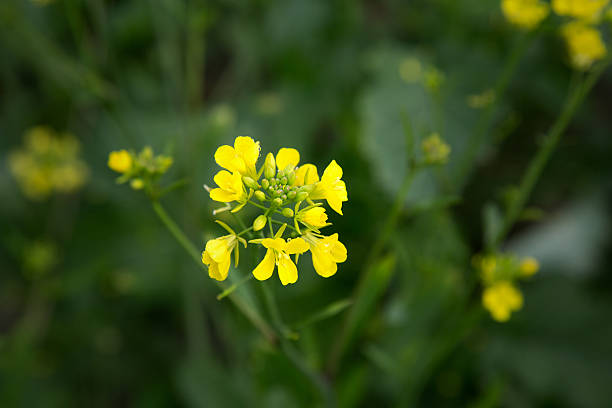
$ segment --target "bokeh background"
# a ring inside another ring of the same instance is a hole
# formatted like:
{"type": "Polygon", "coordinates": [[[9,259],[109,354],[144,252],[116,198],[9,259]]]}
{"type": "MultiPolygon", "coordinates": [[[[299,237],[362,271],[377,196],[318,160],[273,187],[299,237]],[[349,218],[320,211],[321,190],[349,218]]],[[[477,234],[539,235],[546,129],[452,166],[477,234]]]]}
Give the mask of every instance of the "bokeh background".
{"type": "MultiPolygon", "coordinates": [[[[329,215],[350,256],[332,279],[317,277],[308,258],[301,261],[299,282],[283,288],[276,278],[268,282],[276,293],[285,321],[300,334],[294,345],[327,385],[338,406],[605,407],[612,401],[612,301],[610,211],[612,75],[605,73],[570,126],[535,189],[527,216],[512,230],[503,250],[539,259],[542,271],[522,287],[526,305],[505,324],[496,323],[482,309],[470,258],[482,250],[487,223],[482,211],[510,195],[559,110],[573,76],[558,33],[546,29],[530,44],[503,98],[497,102],[491,126],[471,161],[467,143],[485,109],[508,54],[523,34],[504,20],[496,0],[349,1],[345,0],[158,0],[2,0],[0,12],[0,407],[323,406],[326,402],[319,389],[274,345],[267,343],[228,300],[216,301],[219,290],[165,230],[143,193],[115,183],[116,175],[106,165],[109,151],[124,148],[139,150],[146,145],[175,158],[164,182],[187,179],[186,186],[169,194],[162,203],[197,246],[224,232],[212,222],[213,204],[202,187],[219,169],[212,158],[216,147],[244,134],[259,140],[265,152],[284,147],[299,148],[303,159],[323,167],[334,158],[343,166],[349,197],[343,216],[329,215]],[[328,365],[330,352],[349,307],[313,324],[300,324],[317,311],[349,299],[408,167],[402,117],[408,117],[417,139],[437,131],[452,147],[449,164],[417,177],[371,281],[371,297],[363,303],[348,348],[334,371],[328,365]],[[86,184],[76,192],[32,200],[22,192],[9,169],[9,155],[22,146],[24,133],[38,124],[72,134],[81,142],[80,156],[89,169],[86,184]]],[[[259,282],[251,281],[240,289],[260,306],[259,282]]],[[[256,260],[245,257],[232,277],[244,276],[256,260]]]]}

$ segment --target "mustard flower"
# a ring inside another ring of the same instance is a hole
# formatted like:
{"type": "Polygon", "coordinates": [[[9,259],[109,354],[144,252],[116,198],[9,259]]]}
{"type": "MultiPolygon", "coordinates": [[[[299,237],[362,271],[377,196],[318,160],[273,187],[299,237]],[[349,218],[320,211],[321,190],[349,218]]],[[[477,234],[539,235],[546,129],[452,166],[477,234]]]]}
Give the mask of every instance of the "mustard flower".
{"type": "Polygon", "coordinates": [[[108,167],[117,172],[121,173],[125,173],[129,171],[132,167],[133,161],[132,155],[128,151],[124,150],[120,150],[118,151],[114,151],[109,154],[108,161],[108,167]]]}
{"type": "Polygon", "coordinates": [[[607,54],[606,47],[598,30],[587,24],[578,21],[574,21],[564,25],[561,30],[562,34],[566,41],[571,62],[574,67],[579,70],[587,70],[596,62],[604,58],[607,54]]]}
{"type": "Polygon", "coordinates": [[[240,136],[235,139],[234,146],[224,145],[219,147],[215,153],[214,157],[217,164],[233,173],[237,172],[244,175],[257,178],[257,172],[255,168],[260,151],[260,146],[259,142],[255,142],[252,138],[244,136],[240,136]]]}
{"type": "Polygon", "coordinates": [[[296,220],[311,229],[318,229],[327,226],[327,221],[328,217],[323,207],[317,206],[313,207],[307,208],[298,212],[296,216],[296,220]]]}
{"type": "Polygon", "coordinates": [[[539,0],[502,0],[501,7],[505,17],[509,22],[518,26],[524,29],[532,29],[538,26],[548,15],[550,10],[548,4],[544,3],[539,0]]]}
{"type": "Polygon", "coordinates": [[[424,154],[424,160],[426,164],[442,164],[446,163],[451,150],[449,145],[443,141],[438,133],[433,133],[425,139],[422,143],[422,150],[424,154]]]}
{"type": "Polygon", "coordinates": [[[236,172],[230,174],[227,170],[223,170],[215,175],[214,180],[219,187],[211,190],[210,195],[211,199],[221,202],[229,203],[233,201],[239,202],[243,206],[248,198],[240,173],[236,172]]]}
{"type": "Polygon", "coordinates": [[[610,0],[552,0],[552,7],[555,13],[559,15],[572,17],[577,19],[593,21],[598,19],[601,15],[603,10],[610,2],[610,0]]]}
{"type": "Polygon", "coordinates": [[[342,203],[348,200],[347,192],[345,182],[341,180],[343,173],[342,169],[335,160],[332,160],[323,173],[321,180],[316,183],[314,189],[310,195],[311,200],[325,199],[330,207],[339,214],[342,215],[342,203]]]}
{"type": "Polygon", "coordinates": [[[312,261],[316,272],[323,277],[329,277],[334,275],[337,271],[337,264],[346,261],[347,257],[347,252],[346,248],[338,239],[338,234],[336,233],[330,236],[324,236],[310,232],[307,232],[303,237],[308,244],[312,255],[312,261]]]}
{"type": "MultiPolygon", "coordinates": [[[[222,281],[227,278],[231,260],[231,254],[235,249],[238,254],[238,237],[234,234],[230,234],[208,241],[206,244],[205,249],[202,253],[202,262],[208,266],[209,276],[215,280],[222,281]]],[[[235,266],[237,266],[238,261],[236,256],[235,266]]]]}
{"type": "Polygon", "coordinates": [[[308,244],[301,238],[292,239],[286,242],[283,238],[274,237],[276,238],[267,238],[260,240],[253,240],[249,242],[259,243],[267,249],[266,253],[263,259],[253,271],[254,277],[260,281],[268,279],[273,275],[275,265],[278,270],[279,279],[283,285],[291,284],[296,282],[298,278],[298,272],[296,266],[288,255],[305,253],[308,249],[308,244]]]}
{"type": "Polygon", "coordinates": [[[509,282],[505,281],[501,281],[485,289],[482,296],[482,302],[484,306],[495,320],[501,322],[505,322],[509,320],[512,312],[522,309],[523,303],[523,297],[520,291],[513,285],[509,282]]]}

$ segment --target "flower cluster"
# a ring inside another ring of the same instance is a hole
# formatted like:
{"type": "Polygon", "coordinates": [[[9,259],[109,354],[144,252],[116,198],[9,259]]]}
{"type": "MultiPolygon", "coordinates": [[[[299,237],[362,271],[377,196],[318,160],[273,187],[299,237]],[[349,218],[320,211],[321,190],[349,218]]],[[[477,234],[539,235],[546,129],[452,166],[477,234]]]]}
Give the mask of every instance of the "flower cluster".
{"type": "Polygon", "coordinates": [[[325,201],[336,212],[342,215],[342,203],[348,200],[346,186],[342,179],[343,171],[334,159],[320,177],[317,168],[312,164],[300,164],[300,153],[294,148],[281,148],[276,155],[268,153],[259,169],[257,164],[260,153],[260,144],[249,137],[240,136],[235,139],[233,146],[225,145],[218,148],[214,156],[217,164],[224,168],[213,177],[217,187],[208,190],[212,200],[228,204],[223,208],[235,213],[248,204],[263,212],[254,219],[251,226],[238,234],[223,222],[216,221],[231,234],[208,241],[202,254],[202,262],[208,266],[210,277],[219,281],[227,279],[232,252],[235,252],[235,265],[239,264],[238,244],[242,243],[246,247],[247,243],[241,236],[263,230],[267,224],[270,232],[267,238],[260,232],[260,238],[252,239],[248,242],[266,248],[265,256],[252,273],[257,280],[265,280],[271,277],[275,268],[283,285],[296,282],[298,278],[297,264],[300,255],[310,250],[314,267],[319,276],[328,277],[337,272],[337,264],[345,261],[347,257],[346,247],[338,240],[338,234],[324,236],[319,229],[329,226],[328,217],[321,201],[325,201]],[[283,237],[288,229],[291,233],[288,238],[283,237]],[[275,232],[273,224],[277,224],[281,227],[275,232]]]}
{"type": "Polygon", "coordinates": [[[532,29],[538,26],[549,14],[550,10],[548,4],[544,3],[539,0],[502,0],[501,7],[506,19],[510,22],[524,29],[532,29]]]}
{"type": "MultiPolygon", "coordinates": [[[[574,68],[583,71],[589,70],[594,63],[603,59],[607,54],[607,50],[597,25],[604,16],[604,12],[611,0],[552,0],[552,9],[558,16],[572,19],[561,26],[561,34],[566,43],[571,63],[574,68]]],[[[501,5],[503,13],[508,21],[524,29],[532,29],[538,26],[549,14],[549,5],[538,0],[502,0],[501,5]]]]}
{"type": "Polygon", "coordinates": [[[522,294],[516,285],[516,280],[523,279],[533,276],[539,269],[539,263],[533,258],[527,258],[521,259],[509,254],[497,254],[477,255],[473,261],[474,265],[480,274],[480,278],[484,286],[482,297],[483,306],[488,310],[494,320],[501,322],[509,321],[512,312],[520,310],[523,304],[523,298],[522,294]]]}
{"type": "Polygon", "coordinates": [[[121,184],[129,181],[132,188],[136,190],[145,189],[150,190],[157,179],[167,171],[174,161],[171,157],[163,155],[155,155],[151,147],[146,146],[138,155],[134,152],[125,150],[114,151],[109,154],[108,161],[109,168],[122,174],[116,181],[121,184]]]}
{"type": "Polygon", "coordinates": [[[440,165],[446,163],[451,150],[450,146],[442,139],[438,133],[433,133],[423,140],[421,146],[423,153],[424,158],[424,163],[428,165],[440,165]]]}
{"type": "Polygon", "coordinates": [[[50,128],[39,126],[31,129],[26,133],[24,146],[12,152],[9,157],[9,167],[24,194],[31,199],[38,200],[46,198],[53,192],[72,192],[77,190],[85,184],[89,174],[88,166],[79,157],[80,143],[72,134],[65,134],[59,135],[50,128]]]}

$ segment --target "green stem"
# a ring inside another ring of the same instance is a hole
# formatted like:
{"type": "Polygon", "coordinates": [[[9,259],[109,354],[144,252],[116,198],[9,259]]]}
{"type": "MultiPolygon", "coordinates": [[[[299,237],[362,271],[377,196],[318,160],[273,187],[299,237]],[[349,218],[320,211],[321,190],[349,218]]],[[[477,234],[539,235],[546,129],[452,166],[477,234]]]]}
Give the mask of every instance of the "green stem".
{"type": "Polygon", "coordinates": [[[235,235],[240,236],[246,233],[252,231],[250,230],[254,230],[253,229],[252,225],[251,227],[246,228],[242,231],[235,235]]]}
{"type": "Polygon", "coordinates": [[[293,227],[287,223],[285,222],[280,221],[269,218],[270,222],[275,224],[282,225],[287,224],[287,228],[289,228],[297,232],[297,230],[293,227]]]}
{"type": "Polygon", "coordinates": [[[254,278],[253,274],[249,274],[247,275],[237,282],[233,284],[218,295],[217,296],[217,300],[221,300],[226,297],[233,293],[237,288],[254,278]]]}
{"type": "MultiPolygon", "coordinates": [[[[177,241],[185,250],[199,267],[206,270],[205,266],[201,260],[201,254],[189,239],[185,235],[182,231],[166,212],[162,205],[157,201],[153,201],[152,204],[154,210],[162,222],[177,241]]],[[[247,303],[236,293],[231,293],[228,297],[253,325],[263,334],[266,339],[272,343],[276,341],[277,337],[274,331],[264,319],[259,314],[256,309],[247,303]]],[[[221,289],[225,289],[219,282],[215,282],[221,289]]]]}
{"type": "Polygon", "coordinates": [[[494,242],[494,247],[498,247],[505,238],[521,214],[536,184],[552,154],[559,142],[561,137],[579,108],[590,91],[609,64],[610,58],[597,67],[577,86],[570,91],[566,100],[564,107],[559,116],[545,137],[542,145],[536,155],[530,163],[521,181],[516,197],[512,200],[505,217],[503,226],[494,242]]]}
{"type": "Polygon", "coordinates": [[[272,290],[268,287],[267,282],[262,282],[261,288],[264,296],[264,300],[273,322],[277,329],[281,334],[279,337],[282,350],[287,357],[312,383],[320,393],[327,407],[335,406],[334,398],[329,384],[311,367],[307,363],[293,345],[289,342],[284,334],[288,331],[282,320],[281,314],[272,290]]]}
{"type": "Polygon", "coordinates": [[[476,125],[475,129],[467,143],[467,149],[460,162],[457,171],[459,188],[463,187],[465,180],[468,176],[471,168],[481,148],[485,137],[489,129],[498,103],[502,98],[505,93],[512,78],[522,58],[538,31],[537,30],[526,33],[523,33],[516,43],[512,51],[506,59],[502,70],[496,82],[494,89],[494,99],[492,103],[487,106],[480,116],[476,125]]]}

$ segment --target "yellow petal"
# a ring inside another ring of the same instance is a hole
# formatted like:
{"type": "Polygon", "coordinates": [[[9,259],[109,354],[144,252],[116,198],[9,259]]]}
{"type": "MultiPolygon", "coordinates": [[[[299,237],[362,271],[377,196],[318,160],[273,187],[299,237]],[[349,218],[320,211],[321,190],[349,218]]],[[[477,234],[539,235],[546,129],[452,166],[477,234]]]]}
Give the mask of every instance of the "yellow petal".
{"type": "Polygon", "coordinates": [[[229,247],[231,236],[225,236],[216,239],[210,240],[206,243],[205,251],[215,262],[220,263],[224,258],[230,251],[229,247]]]}
{"type": "Polygon", "coordinates": [[[231,261],[231,252],[227,252],[223,259],[218,264],[218,276],[214,279],[221,281],[225,280],[227,278],[231,261]]]}
{"type": "Polygon", "coordinates": [[[343,174],[343,170],[337,163],[334,159],[327,167],[324,172],[321,179],[324,183],[329,184],[341,178],[343,174]]]}
{"type": "Polygon", "coordinates": [[[234,183],[233,180],[232,173],[229,172],[225,170],[221,170],[213,178],[216,184],[221,188],[225,190],[232,190],[232,187],[234,183]]]}
{"type": "Polygon", "coordinates": [[[276,164],[279,170],[284,170],[288,166],[295,167],[299,163],[300,157],[299,153],[296,149],[290,148],[281,148],[276,156],[276,164]]]}
{"type": "Polygon", "coordinates": [[[319,179],[317,167],[312,164],[304,164],[297,169],[295,175],[296,173],[296,185],[299,186],[318,183],[319,179]]]}
{"type": "Polygon", "coordinates": [[[282,251],[285,249],[286,243],[284,239],[280,238],[267,238],[262,240],[261,244],[265,247],[269,249],[274,249],[278,251],[282,251]]]}
{"type": "Polygon", "coordinates": [[[337,272],[337,265],[332,260],[330,255],[324,251],[316,249],[313,251],[311,247],[313,265],[317,274],[323,277],[329,277],[333,275],[337,272]]]}
{"type": "Polygon", "coordinates": [[[291,284],[296,282],[298,278],[298,273],[297,268],[293,262],[288,255],[282,254],[279,261],[278,266],[278,272],[280,280],[283,285],[291,284]]]}
{"type": "Polygon", "coordinates": [[[232,172],[236,171],[241,173],[245,173],[246,169],[243,159],[238,155],[233,147],[226,145],[221,145],[217,150],[214,156],[216,161],[218,165],[232,172]]]}
{"type": "Polygon", "coordinates": [[[328,194],[326,198],[329,205],[334,211],[341,215],[343,215],[342,210],[342,200],[341,200],[336,196],[332,194],[328,194]]]}
{"type": "Polygon", "coordinates": [[[275,262],[275,257],[273,249],[268,249],[263,259],[255,269],[253,270],[253,274],[255,278],[261,281],[266,280],[271,277],[274,270],[275,262]]]}
{"type": "Polygon", "coordinates": [[[255,142],[251,137],[244,136],[240,136],[235,139],[234,148],[237,154],[241,156],[245,164],[248,169],[254,168],[260,152],[260,146],[259,142],[255,142]]]}
{"type": "Polygon", "coordinates": [[[337,233],[329,237],[330,247],[330,255],[334,262],[339,263],[346,261],[347,257],[347,250],[345,246],[337,239],[338,235],[337,233]]]}
{"type": "Polygon", "coordinates": [[[235,193],[229,192],[220,188],[216,188],[212,190],[211,190],[209,194],[211,199],[215,201],[224,202],[230,202],[234,201],[238,199],[237,195],[235,193]]]}
{"type": "Polygon", "coordinates": [[[301,238],[296,238],[288,241],[285,247],[285,252],[288,254],[300,254],[305,252],[308,251],[309,247],[307,243],[301,238]]]}

